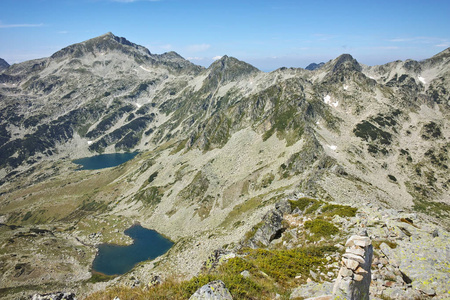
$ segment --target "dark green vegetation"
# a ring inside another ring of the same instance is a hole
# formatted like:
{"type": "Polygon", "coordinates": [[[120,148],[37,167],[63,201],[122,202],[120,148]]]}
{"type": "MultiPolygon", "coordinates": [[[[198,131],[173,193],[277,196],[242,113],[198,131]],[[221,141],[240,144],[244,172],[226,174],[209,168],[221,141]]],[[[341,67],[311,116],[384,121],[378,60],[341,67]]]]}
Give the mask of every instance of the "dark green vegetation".
{"type": "Polygon", "coordinates": [[[315,219],[311,221],[306,221],[304,225],[306,230],[307,229],[316,236],[323,237],[330,237],[330,236],[338,233],[339,229],[331,223],[321,219],[315,219]]]}
{"type": "Polygon", "coordinates": [[[324,216],[331,217],[335,215],[338,215],[342,217],[354,217],[356,214],[357,208],[351,207],[351,206],[332,204],[328,204],[323,201],[311,198],[304,197],[297,200],[290,200],[291,207],[294,212],[297,208],[306,214],[316,213],[320,207],[320,211],[324,216]]]}
{"type": "Polygon", "coordinates": [[[378,153],[381,153],[386,156],[389,152],[389,148],[393,142],[393,134],[397,134],[398,118],[402,115],[401,111],[397,109],[387,114],[378,114],[368,120],[364,120],[357,124],[353,130],[353,132],[355,135],[368,143],[368,152],[374,155],[378,153]]]}
{"type": "Polygon", "coordinates": [[[125,287],[121,287],[95,293],[86,299],[108,299],[109,295],[114,295],[126,299],[187,299],[200,287],[214,280],[222,280],[230,291],[234,299],[272,299],[276,293],[288,297],[291,288],[305,282],[310,275],[310,270],[327,270],[327,261],[323,256],[338,251],[334,246],[315,246],[285,250],[243,249],[241,253],[242,257],[231,258],[214,269],[207,270],[187,281],[177,281],[173,279],[169,279],[160,285],[145,290],[139,289],[131,290],[125,287]],[[241,274],[244,270],[249,272],[249,277],[245,277],[241,274]]]}

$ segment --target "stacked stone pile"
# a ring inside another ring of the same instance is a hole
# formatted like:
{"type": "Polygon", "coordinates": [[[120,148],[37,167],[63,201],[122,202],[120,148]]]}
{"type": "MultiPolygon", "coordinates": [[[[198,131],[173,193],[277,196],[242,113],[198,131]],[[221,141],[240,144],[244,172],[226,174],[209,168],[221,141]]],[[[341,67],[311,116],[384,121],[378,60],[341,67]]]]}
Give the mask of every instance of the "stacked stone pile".
{"type": "Polygon", "coordinates": [[[369,293],[371,278],[371,268],[373,252],[373,247],[370,239],[367,235],[366,230],[359,235],[354,235],[349,238],[346,243],[346,251],[342,259],[342,266],[340,270],[333,289],[333,297],[345,299],[369,299],[369,293]]]}

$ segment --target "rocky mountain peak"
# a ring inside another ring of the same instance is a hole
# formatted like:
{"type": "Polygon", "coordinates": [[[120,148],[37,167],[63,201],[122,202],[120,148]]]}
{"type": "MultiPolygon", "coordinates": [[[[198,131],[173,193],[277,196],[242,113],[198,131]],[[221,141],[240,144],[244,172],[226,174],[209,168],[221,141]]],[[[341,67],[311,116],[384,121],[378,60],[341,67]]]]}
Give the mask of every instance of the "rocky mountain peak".
{"type": "Polygon", "coordinates": [[[356,71],[361,72],[362,68],[356,59],[355,59],[349,54],[342,54],[334,60],[332,62],[333,65],[332,72],[335,73],[346,70],[352,71],[356,71]]]}
{"type": "Polygon", "coordinates": [[[10,66],[4,59],[0,58],[0,72],[6,69],[10,66]]]}
{"type": "Polygon", "coordinates": [[[224,55],[219,59],[212,63],[207,70],[209,71],[208,78],[213,81],[217,79],[218,82],[225,83],[236,80],[243,77],[260,72],[260,70],[249,64],[245,62],[239,60],[235,58],[224,55]]]}
{"type": "Polygon", "coordinates": [[[79,43],[71,45],[53,54],[50,58],[56,59],[65,57],[69,56],[77,58],[85,55],[89,53],[103,53],[113,51],[120,51],[123,53],[128,55],[132,53],[136,53],[142,55],[151,55],[150,51],[146,48],[142,46],[133,43],[129,41],[125,38],[116,36],[110,32],[86,41],[79,43]]]}

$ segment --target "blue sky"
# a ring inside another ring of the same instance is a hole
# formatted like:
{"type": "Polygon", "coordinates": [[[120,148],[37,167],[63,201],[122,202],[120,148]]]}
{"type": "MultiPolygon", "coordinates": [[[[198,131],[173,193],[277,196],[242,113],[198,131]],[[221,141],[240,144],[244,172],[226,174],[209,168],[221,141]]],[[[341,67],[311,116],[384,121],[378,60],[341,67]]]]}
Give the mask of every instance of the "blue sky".
{"type": "Polygon", "coordinates": [[[282,67],[305,67],[311,62],[328,61],[343,53],[349,53],[360,62],[369,65],[382,64],[399,59],[424,59],[450,47],[450,0],[400,0],[316,1],[284,0],[268,1],[262,0],[74,0],[2,0],[0,7],[0,57],[12,63],[49,56],[63,47],[110,32],[146,47],[153,53],[158,54],[173,50],[196,64],[208,66],[215,58],[225,54],[248,62],[262,70],[267,71],[282,67]]]}

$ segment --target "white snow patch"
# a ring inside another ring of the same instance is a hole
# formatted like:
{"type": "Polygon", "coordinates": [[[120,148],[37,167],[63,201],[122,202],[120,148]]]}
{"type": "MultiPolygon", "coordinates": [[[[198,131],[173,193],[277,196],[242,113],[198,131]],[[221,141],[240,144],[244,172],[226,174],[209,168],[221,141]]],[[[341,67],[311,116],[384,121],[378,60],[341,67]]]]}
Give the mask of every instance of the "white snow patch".
{"type": "Polygon", "coordinates": [[[369,78],[374,80],[376,79],[372,76],[369,76],[369,78]]]}
{"type": "Polygon", "coordinates": [[[344,85],[343,87],[345,91],[346,90],[348,89],[348,85],[344,85]]]}
{"type": "Polygon", "coordinates": [[[141,108],[143,106],[141,104],[137,103],[135,103],[135,105],[137,108],[141,108]]]}
{"type": "Polygon", "coordinates": [[[337,146],[335,145],[328,145],[328,147],[332,150],[336,150],[337,148],[337,146]]]}
{"type": "Polygon", "coordinates": [[[152,71],[142,66],[140,66],[141,69],[147,72],[151,72],[152,71]]]}
{"type": "Polygon", "coordinates": [[[320,122],[318,121],[317,120],[316,125],[320,125],[320,122]]]}
{"type": "Polygon", "coordinates": [[[329,105],[332,106],[337,107],[339,103],[340,102],[336,101],[333,102],[330,95],[326,95],[323,99],[324,103],[329,105]]]}
{"type": "Polygon", "coordinates": [[[424,84],[426,84],[425,78],[419,75],[418,77],[419,81],[423,83],[424,84]]]}
{"type": "Polygon", "coordinates": [[[89,145],[93,144],[93,141],[87,141],[88,146],[89,145]]]}

